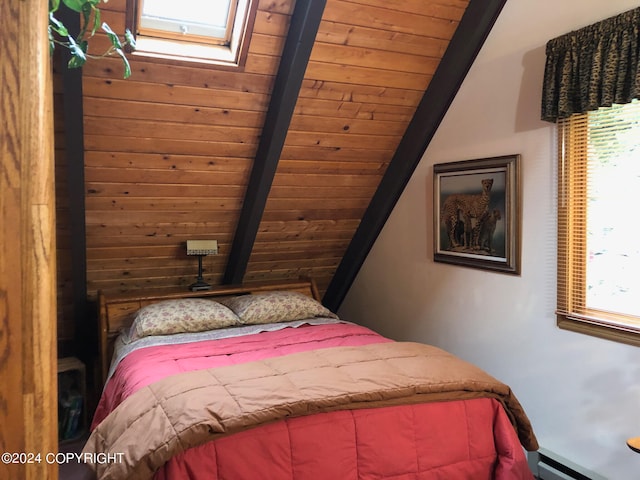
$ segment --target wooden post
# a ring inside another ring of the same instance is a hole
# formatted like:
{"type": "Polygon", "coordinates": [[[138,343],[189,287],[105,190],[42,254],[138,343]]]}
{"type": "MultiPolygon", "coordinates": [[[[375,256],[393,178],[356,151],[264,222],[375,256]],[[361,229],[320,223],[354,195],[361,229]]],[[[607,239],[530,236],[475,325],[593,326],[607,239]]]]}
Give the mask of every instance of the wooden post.
{"type": "Polygon", "coordinates": [[[57,452],[56,318],[55,245],[55,208],[53,154],[52,80],[47,31],[48,0],[12,0],[0,2],[0,308],[0,454],[13,453],[40,454],[40,460],[32,456],[33,463],[23,464],[29,457],[15,458],[19,463],[7,463],[4,455],[0,464],[0,479],[57,479],[58,464],[46,462],[46,454],[57,452]]]}

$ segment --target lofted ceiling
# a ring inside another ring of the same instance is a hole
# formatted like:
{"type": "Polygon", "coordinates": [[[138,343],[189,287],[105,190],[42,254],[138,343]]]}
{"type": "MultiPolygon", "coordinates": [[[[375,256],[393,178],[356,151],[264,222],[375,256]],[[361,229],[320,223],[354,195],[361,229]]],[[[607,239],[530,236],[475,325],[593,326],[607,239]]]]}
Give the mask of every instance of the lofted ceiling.
{"type": "MultiPolygon", "coordinates": [[[[204,258],[205,279],[212,284],[266,281],[309,276],[315,278],[327,306],[336,310],[437,128],[464,77],[506,0],[260,0],[246,63],[240,70],[220,69],[131,57],[132,76],[124,81],[119,59],[89,61],[81,73],[61,68],[56,76],[56,142],[60,332],[71,337],[86,298],[95,298],[97,290],[114,291],[161,287],[187,287],[195,278],[197,263],[184,252],[186,239],[217,239],[220,254],[204,258]]],[[[111,0],[104,5],[103,18],[116,31],[124,31],[125,0],[111,0]]],[[[106,47],[106,38],[97,38],[93,47],[97,52],[106,47]]]]}

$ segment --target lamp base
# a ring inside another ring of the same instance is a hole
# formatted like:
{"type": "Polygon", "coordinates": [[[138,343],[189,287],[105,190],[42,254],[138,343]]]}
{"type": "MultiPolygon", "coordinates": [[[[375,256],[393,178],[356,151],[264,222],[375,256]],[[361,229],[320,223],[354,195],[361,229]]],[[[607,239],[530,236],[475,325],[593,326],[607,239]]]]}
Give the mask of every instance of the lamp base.
{"type": "Polygon", "coordinates": [[[213,287],[211,285],[205,282],[201,281],[197,281],[189,286],[190,291],[200,291],[209,290],[213,287]]]}
{"type": "Polygon", "coordinates": [[[205,282],[203,276],[203,270],[202,259],[203,255],[198,254],[198,275],[195,283],[191,284],[189,287],[191,291],[198,291],[209,290],[212,288],[211,285],[205,282]]]}

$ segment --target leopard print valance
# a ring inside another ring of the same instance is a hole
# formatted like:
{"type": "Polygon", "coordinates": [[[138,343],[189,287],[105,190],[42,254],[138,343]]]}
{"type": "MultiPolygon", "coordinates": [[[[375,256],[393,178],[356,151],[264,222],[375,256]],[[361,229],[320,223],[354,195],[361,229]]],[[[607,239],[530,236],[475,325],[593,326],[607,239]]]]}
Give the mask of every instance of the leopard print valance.
{"type": "Polygon", "coordinates": [[[553,122],[570,116],[575,113],[582,113],[615,103],[624,104],[640,97],[640,41],[639,37],[640,7],[551,40],[547,43],[546,50],[547,55],[544,78],[542,104],[542,120],[553,122]]]}

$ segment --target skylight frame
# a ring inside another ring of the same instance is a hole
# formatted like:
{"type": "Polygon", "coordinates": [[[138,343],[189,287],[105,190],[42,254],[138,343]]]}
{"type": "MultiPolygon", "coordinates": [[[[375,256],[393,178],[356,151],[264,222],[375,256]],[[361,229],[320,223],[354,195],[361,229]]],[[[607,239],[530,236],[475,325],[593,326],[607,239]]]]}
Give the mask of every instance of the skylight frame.
{"type": "MultiPolygon", "coordinates": [[[[239,2],[235,0],[226,0],[227,15],[223,25],[216,25],[179,18],[169,18],[145,13],[145,8],[152,0],[138,0],[139,7],[137,17],[138,34],[144,36],[207,44],[222,45],[230,45],[235,18],[239,2]]],[[[223,0],[214,0],[218,3],[223,0]]],[[[176,6],[179,2],[173,2],[176,6]]]]}
{"type": "Polygon", "coordinates": [[[141,26],[139,21],[141,14],[144,0],[127,0],[127,27],[134,33],[136,41],[136,50],[130,53],[135,57],[161,60],[170,63],[196,63],[206,66],[215,66],[236,68],[244,66],[258,6],[258,0],[229,0],[229,12],[225,35],[224,39],[195,34],[185,35],[176,32],[141,26]],[[233,18],[233,22],[228,21],[233,18]]]}

